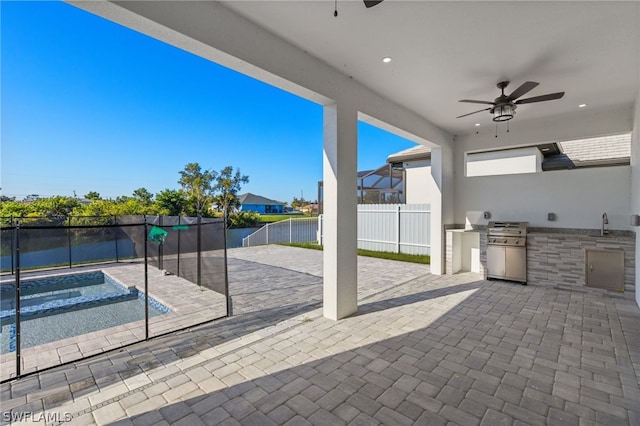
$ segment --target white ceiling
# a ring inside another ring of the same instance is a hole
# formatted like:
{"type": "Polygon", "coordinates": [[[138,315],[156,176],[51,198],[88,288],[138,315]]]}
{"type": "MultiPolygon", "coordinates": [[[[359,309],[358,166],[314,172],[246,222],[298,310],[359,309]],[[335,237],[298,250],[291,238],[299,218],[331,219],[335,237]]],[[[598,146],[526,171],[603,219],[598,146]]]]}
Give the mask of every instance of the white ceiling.
{"type": "Polygon", "coordinates": [[[334,1],[230,1],[223,4],[386,97],[416,112],[454,135],[472,131],[476,122],[484,126],[492,124],[490,112],[483,112],[459,119],[454,117],[483,108],[483,105],[459,103],[459,99],[493,100],[500,94],[495,83],[510,79],[509,93],[527,80],[539,82],[539,86],[521,98],[562,91],[567,92],[561,100],[519,106],[514,120],[522,121],[569,113],[579,113],[577,105],[585,102],[590,110],[633,105],[640,85],[640,2],[514,1],[487,2],[387,0],[368,10],[360,0],[338,0],[339,16],[334,18],[334,1]],[[392,63],[384,64],[381,59],[391,55],[392,63]]]}

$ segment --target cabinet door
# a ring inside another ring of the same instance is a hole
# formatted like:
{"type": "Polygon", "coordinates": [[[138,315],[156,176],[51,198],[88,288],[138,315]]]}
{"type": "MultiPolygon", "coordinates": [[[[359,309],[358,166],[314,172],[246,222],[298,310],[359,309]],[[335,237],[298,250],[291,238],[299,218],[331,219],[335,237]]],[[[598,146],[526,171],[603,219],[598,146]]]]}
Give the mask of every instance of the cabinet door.
{"type": "Polygon", "coordinates": [[[589,287],[594,287],[620,291],[624,291],[624,252],[621,250],[586,250],[586,285],[589,287]]]}
{"type": "Polygon", "coordinates": [[[501,246],[495,246],[487,245],[487,275],[491,277],[504,277],[506,272],[505,265],[505,247],[501,246]]]}
{"type": "Polygon", "coordinates": [[[505,252],[506,266],[506,277],[515,280],[522,281],[526,281],[526,247],[507,247],[505,252]]]}

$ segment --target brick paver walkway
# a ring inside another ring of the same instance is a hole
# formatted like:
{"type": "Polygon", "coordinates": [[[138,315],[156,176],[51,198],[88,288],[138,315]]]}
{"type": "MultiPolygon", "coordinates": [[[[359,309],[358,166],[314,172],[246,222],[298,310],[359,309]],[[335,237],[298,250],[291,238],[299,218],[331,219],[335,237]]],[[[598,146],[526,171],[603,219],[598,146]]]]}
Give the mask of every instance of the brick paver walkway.
{"type": "Polygon", "coordinates": [[[199,425],[348,424],[563,425],[640,425],[640,310],[631,301],[604,291],[569,291],[548,286],[528,286],[496,281],[484,281],[477,275],[431,276],[426,266],[359,258],[360,313],[337,323],[321,317],[321,252],[273,246],[231,251],[229,266],[235,317],[151,341],[2,385],[2,421],[6,423],[6,413],[46,413],[54,420],[65,421],[70,415],[72,424],[199,425]]]}

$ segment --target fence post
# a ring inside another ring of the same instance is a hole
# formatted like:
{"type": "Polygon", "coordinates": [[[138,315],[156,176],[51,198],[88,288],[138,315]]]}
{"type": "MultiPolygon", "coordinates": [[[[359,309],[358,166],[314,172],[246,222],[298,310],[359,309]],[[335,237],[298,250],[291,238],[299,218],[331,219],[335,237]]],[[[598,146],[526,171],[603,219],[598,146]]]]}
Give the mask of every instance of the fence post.
{"type": "Polygon", "coordinates": [[[201,216],[202,215],[198,214],[197,219],[197,285],[201,287],[201,216]]]}
{"type": "Polygon", "coordinates": [[[118,243],[118,239],[119,229],[117,226],[117,217],[118,216],[114,215],[114,225],[116,225],[114,228],[115,251],[116,259],[116,263],[119,263],[119,258],[118,243]]]}
{"type": "MultiPolygon", "coordinates": [[[[13,275],[15,271],[14,264],[14,246],[15,242],[14,237],[14,232],[11,232],[11,245],[10,249],[11,255],[11,275],[13,275]]],[[[13,216],[11,216],[10,219],[10,226],[13,226],[14,224],[13,216]]]]}
{"type": "Polygon", "coordinates": [[[266,226],[266,243],[268,246],[269,242],[269,228],[270,224],[268,223],[266,226]]]}
{"type": "Polygon", "coordinates": [[[318,234],[317,238],[319,245],[323,246],[323,214],[320,214],[318,217],[318,234]]]}
{"type": "Polygon", "coordinates": [[[71,216],[69,216],[68,219],[68,227],[67,231],[68,235],[68,244],[69,262],[69,268],[72,268],[72,256],[71,237],[71,216]]]}
{"type": "Polygon", "coordinates": [[[397,231],[396,252],[399,253],[401,252],[401,207],[399,204],[396,211],[397,231]]]}
{"type": "MultiPolygon", "coordinates": [[[[224,248],[224,283],[226,303],[226,311],[227,317],[233,315],[233,311],[232,300],[229,291],[228,269],[227,238],[227,212],[226,207],[224,211],[223,224],[224,248]]],[[[244,238],[243,240],[243,247],[244,245],[244,238]]]]}
{"type": "Polygon", "coordinates": [[[292,218],[289,218],[289,243],[292,243],[292,218]]]}
{"type": "Polygon", "coordinates": [[[145,257],[144,266],[144,287],[145,315],[145,340],[149,340],[149,313],[148,309],[149,303],[148,278],[148,227],[145,214],[144,233],[144,259],[145,257]]]}
{"type": "MultiPolygon", "coordinates": [[[[179,278],[180,274],[180,249],[181,251],[180,244],[180,239],[181,233],[180,229],[178,229],[178,233],[177,252],[177,270],[176,274],[179,278]]],[[[178,216],[178,225],[182,224],[181,223],[181,216],[178,216]]]]}
{"type": "Polygon", "coordinates": [[[17,220],[15,230],[16,258],[15,281],[15,313],[16,335],[16,374],[19,378],[21,374],[21,333],[20,310],[20,245],[19,240],[20,224],[17,220]]]}
{"type": "MultiPolygon", "coordinates": [[[[163,248],[164,244],[159,244],[158,249],[158,268],[159,270],[163,270],[163,248]]],[[[158,223],[161,228],[162,228],[163,224],[163,215],[158,215],[158,223]]]]}

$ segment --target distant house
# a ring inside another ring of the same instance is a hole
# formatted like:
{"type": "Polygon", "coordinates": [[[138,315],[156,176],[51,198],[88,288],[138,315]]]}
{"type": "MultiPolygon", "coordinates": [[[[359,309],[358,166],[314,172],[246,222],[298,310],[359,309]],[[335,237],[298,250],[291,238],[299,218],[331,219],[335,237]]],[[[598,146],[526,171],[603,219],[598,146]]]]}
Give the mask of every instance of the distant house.
{"type": "Polygon", "coordinates": [[[313,203],[298,208],[297,210],[300,212],[305,214],[316,215],[318,214],[318,207],[319,207],[317,203],[313,203]]]}
{"type": "Polygon", "coordinates": [[[283,213],[284,209],[284,203],[273,200],[258,195],[247,193],[238,196],[240,204],[239,211],[251,211],[263,214],[274,214],[283,213]]]}
{"type": "Polygon", "coordinates": [[[437,189],[432,183],[431,170],[431,152],[430,148],[420,145],[416,146],[388,156],[387,163],[393,166],[394,169],[403,171],[404,179],[404,201],[408,204],[412,204],[431,203],[434,193],[437,189]]]}

